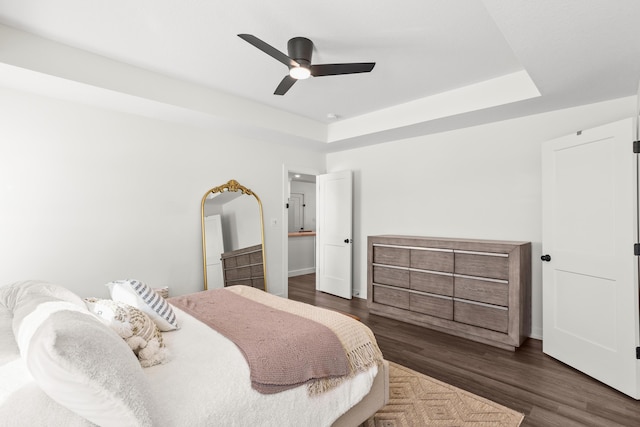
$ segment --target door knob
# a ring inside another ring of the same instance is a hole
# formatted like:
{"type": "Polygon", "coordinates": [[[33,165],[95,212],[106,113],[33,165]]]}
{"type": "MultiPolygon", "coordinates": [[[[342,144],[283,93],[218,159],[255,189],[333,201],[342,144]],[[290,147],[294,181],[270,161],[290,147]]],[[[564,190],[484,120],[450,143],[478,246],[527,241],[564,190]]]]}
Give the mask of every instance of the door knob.
{"type": "Polygon", "coordinates": [[[351,240],[347,238],[347,239],[344,240],[344,243],[350,243],[351,241],[351,240]]]}
{"type": "Polygon", "coordinates": [[[551,256],[547,254],[541,256],[541,260],[547,262],[551,261],[551,256]]]}

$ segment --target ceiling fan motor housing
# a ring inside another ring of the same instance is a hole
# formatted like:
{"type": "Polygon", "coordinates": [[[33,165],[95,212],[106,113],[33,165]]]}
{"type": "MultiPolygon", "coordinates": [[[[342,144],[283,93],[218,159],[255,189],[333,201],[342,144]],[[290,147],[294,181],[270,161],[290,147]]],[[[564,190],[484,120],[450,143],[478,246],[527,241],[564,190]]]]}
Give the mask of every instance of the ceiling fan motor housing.
{"type": "Polygon", "coordinates": [[[313,42],[305,37],[296,37],[289,40],[287,46],[288,56],[300,64],[308,68],[311,64],[311,61],[313,49],[313,42]]]}

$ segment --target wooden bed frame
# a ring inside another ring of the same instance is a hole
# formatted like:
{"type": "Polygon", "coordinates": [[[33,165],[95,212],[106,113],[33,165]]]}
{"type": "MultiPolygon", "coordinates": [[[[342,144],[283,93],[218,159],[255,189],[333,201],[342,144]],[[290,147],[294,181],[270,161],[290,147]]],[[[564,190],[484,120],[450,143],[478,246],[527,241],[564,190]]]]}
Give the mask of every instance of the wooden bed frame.
{"type": "Polygon", "coordinates": [[[377,411],[388,403],[389,399],[389,363],[385,360],[383,365],[375,378],[370,391],[360,402],[345,413],[333,423],[332,427],[354,427],[358,426],[374,415],[377,411]]]}

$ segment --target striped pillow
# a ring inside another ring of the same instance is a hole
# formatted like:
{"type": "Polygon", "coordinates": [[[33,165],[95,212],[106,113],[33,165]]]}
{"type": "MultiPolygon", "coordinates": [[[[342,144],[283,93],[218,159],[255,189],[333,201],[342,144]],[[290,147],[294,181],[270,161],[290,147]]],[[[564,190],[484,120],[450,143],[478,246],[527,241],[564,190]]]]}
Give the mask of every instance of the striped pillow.
{"type": "Polygon", "coordinates": [[[137,308],[149,315],[161,331],[168,331],[178,329],[178,323],[174,312],[170,304],[157,292],[151,287],[140,281],[127,279],[114,281],[107,284],[111,297],[115,301],[119,301],[137,308]]]}

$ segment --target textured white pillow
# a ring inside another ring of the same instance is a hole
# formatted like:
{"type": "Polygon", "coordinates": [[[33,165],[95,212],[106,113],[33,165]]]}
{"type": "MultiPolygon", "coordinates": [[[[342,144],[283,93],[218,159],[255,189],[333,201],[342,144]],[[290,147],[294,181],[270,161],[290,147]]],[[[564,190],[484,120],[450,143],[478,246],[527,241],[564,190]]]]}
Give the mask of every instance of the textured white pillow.
{"type": "Polygon", "coordinates": [[[151,317],[161,331],[168,331],[178,329],[178,323],[174,312],[170,304],[157,292],[152,288],[143,282],[136,280],[117,280],[107,284],[111,297],[115,301],[119,301],[142,310],[151,317]]]}
{"type": "MultiPolygon", "coordinates": [[[[62,309],[87,311],[82,299],[69,290],[61,286],[42,281],[31,280],[16,282],[6,286],[0,287],[0,304],[4,305],[12,314],[12,328],[16,339],[19,343],[20,337],[20,328],[25,317],[37,310],[41,304],[52,305],[49,303],[56,302],[50,310],[58,310],[62,309]]],[[[38,313],[42,312],[41,316],[45,317],[49,314],[39,310],[38,313]]],[[[32,325],[38,326],[40,324],[32,321],[32,325]]],[[[33,332],[31,330],[29,337],[33,332]]]]}
{"type": "Polygon", "coordinates": [[[34,310],[40,304],[44,302],[57,301],[65,301],[82,309],[86,308],[85,307],[83,300],[78,296],[69,290],[59,285],[37,280],[24,281],[16,282],[9,285],[0,287],[0,304],[4,305],[13,315],[13,330],[16,337],[18,336],[18,330],[23,318],[34,310]]]}
{"type": "Polygon", "coordinates": [[[149,426],[160,425],[155,418],[157,410],[153,401],[150,387],[138,361],[125,342],[113,331],[88,312],[62,310],[53,313],[45,319],[32,336],[27,353],[23,355],[29,370],[41,389],[58,403],[96,424],[102,426],[149,426]]]}
{"type": "Polygon", "coordinates": [[[0,286],[0,302],[12,312],[19,305],[22,299],[27,299],[32,300],[38,297],[50,297],[71,302],[79,306],[84,306],[82,299],[71,291],[62,286],[43,281],[34,280],[16,282],[5,286],[0,286]]]}
{"type": "Polygon", "coordinates": [[[166,353],[162,335],[157,326],[146,313],[130,305],[117,301],[94,298],[85,298],[85,302],[88,309],[93,314],[104,324],[108,326],[124,339],[139,360],[142,367],[148,367],[163,363],[166,358],[166,353]]]}
{"type": "Polygon", "coordinates": [[[156,410],[149,384],[135,356],[123,340],[112,330],[104,325],[89,312],[81,299],[62,287],[46,283],[22,282],[0,289],[0,302],[13,312],[12,326],[22,359],[39,387],[55,401],[92,422],[102,426],[144,426],[161,425],[155,422],[156,410]]]}

